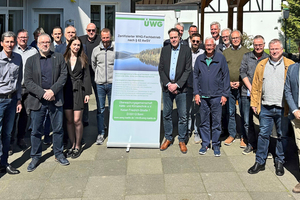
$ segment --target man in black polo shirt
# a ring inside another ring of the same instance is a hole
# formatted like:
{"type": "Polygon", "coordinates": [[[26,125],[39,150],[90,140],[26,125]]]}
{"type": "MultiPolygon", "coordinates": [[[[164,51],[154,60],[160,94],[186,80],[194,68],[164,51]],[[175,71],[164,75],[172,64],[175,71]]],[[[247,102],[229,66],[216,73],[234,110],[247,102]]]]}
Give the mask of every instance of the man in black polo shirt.
{"type": "MultiPolygon", "coordinates": [[[[98,101],[96,85],[94,80],[95,74],[91,66],[91,57],[93,49],[97,46],[98,46],[101,40],[101,38],[97,33],[97,28],[95,24],[94,23],[90,23],[87,25],[86,32],[88,34],[78,37],[81,39],[82,43],[86,45],[86,52],[88,59],[90,69],[90,73],[92,85],[96,99],[98,109],[100,106],[98,101]]],[[[85,104],[83,115],[83,125],[86,126],[88,125],[88,104],[85,104]]]]}

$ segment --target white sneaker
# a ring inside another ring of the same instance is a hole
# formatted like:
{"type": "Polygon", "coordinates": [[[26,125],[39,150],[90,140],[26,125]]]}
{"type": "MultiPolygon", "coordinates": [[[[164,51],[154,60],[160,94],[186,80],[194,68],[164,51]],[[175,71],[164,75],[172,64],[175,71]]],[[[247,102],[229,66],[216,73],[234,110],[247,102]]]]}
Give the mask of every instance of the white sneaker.
{"type": "Polygon", "coordinates": [[[199,134],[198,133],[194,133],[194,140],[195,144],[198,144],[202,142],[202,141],[199,134]]]}
{"type": "Polygon", "coordinates": [[[98,135],[97,137],[96,144],[98,145],[102,145],[104,142],[104,136],[102,135],[98,135]]]}

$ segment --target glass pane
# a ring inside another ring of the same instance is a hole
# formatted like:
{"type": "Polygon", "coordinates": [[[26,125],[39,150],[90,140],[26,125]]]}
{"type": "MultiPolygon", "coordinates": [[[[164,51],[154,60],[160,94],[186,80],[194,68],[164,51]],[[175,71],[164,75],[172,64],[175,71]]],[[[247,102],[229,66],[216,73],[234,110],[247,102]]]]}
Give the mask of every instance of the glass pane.
{"type": "Polygon", "coordinates": [[[2,35],[5,31],[5,14],[0,14],[0,35],[2,35]]]}
{"type": "Polygon", "coordinates": [[[0,0],[0,6],[5,7],[7,6],[7,0],[0,0]]]}
{"type": "Polygon", "coordinates": [[[12,7],[23,7],[23,0],[9,0],[9,6],[12,7]]]}
{"type": "Polygon", "coordinates": [[[95,24],[97,28],[97,32],[98,34],[100,33],[101,21],[101,14],[100,5],[91,5],[91,22],[95,24]]]}
{"type": "Polygon", "coordinates": [[[115,5],[105,5],[105,27],[110,29],[111,31],[111,35],[114,36],[115,20],[115,5]]]}
{"type": "Polygon", "coordinates": [[[10,10],[9,13],[9,22],[8,26],[9,31],[12,31],[16,33],[19,30],[23,28],[23,11],[21,10],[10,10]]]}
{"type": "Polygon", "coordinates": [[[39,27],[42,27],[46,33],[50,35],[52,32],[53,27],[58,26],[60,26],[60,14],[39,14],[39,27]]]}

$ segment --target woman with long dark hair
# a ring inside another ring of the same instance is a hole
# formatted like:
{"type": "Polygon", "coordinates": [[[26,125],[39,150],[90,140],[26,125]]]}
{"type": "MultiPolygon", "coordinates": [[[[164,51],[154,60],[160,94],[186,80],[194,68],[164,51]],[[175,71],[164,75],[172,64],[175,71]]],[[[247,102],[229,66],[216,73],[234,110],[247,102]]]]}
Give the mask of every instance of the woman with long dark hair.
{"type": "Polygon", "coordinates": [[[73,37],[69,42],[65,52],[64,56],[68,71],[68,75],[66,83],[64,89],[64,110],[67,122],[67,127],[69,139],[71,143],[71,148],[67,152],[67,157],[75,158],[79,157],[82,151],[81,145],[81,141],[83,133],[82,115],[84,106],[84,103],[88,103],[89,99],[89,95],[92,93],[91,88],[90,71],[89,73],[88,59],[86,55],[83,50],[83,46],[81,40],[77,37],[73,37]]]}

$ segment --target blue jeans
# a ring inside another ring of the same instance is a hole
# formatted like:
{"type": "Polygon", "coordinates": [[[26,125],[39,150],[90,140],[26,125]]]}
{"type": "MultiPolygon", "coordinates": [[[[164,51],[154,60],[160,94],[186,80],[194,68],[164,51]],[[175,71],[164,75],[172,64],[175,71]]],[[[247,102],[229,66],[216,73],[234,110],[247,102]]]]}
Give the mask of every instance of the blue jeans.
{"type": "Polygon", "coordinates": [[[193,101],[193,88],[189,87],[188,86],[188,90],[186,94],[187,94],[186,99],[187,118],[188,120],[187,130],[188,136],[190,135],[193,129],[194,129],[195,132],[193,133],[197,134],[199,133],[197,124],[199,124],[200,119],[200,115],[198,111],[199,111],[199,106],[194,102],[193,101]]]}
{"type": "Polygon", "coordinates": [[[222,110],[221,97],[216,97],[214,98],[201,98],[200,109],[200,132],[202,140],[202,146],[206,146],[208,147],[210,143],[210,140],[212,140],[212,146],[219,146],[220,144],[219,138],[221,134],[221,122],[222,110]],[[210,133],[210,129],[211,127],[212,134],[210,133]],[[210,117],[211,115],[212,121],[211,123],[210,117]]]}
{"type": "Polygon", "coordinates": [[[284,154],[282,142],[282,128],[284,127],[282,123],[282,119],[284,115],[284,109],[276,106],[266,106],[262,105],[261,107],[261,111],[259,115],[260,126],[260,130],[258,138],[256,157],[256,162],[257,162],[262,165],[264,164],[267,157],[269,144],[270,136],[272,133],[273,126],[275,121],[276,131],[277,129],[277,134],[276,153],[275,162],[279,162],[284,163],[284,154]]]}
{"type": "Polygon", "coordinates": [[[97,122],[98,134],[100,135],[104,135],[104,116],[105,106],[106,94],[108,98],[108,107],[110,110],[111,96],[112,84],[97,84],[97,92],[98,96],[99,108],[97,105],[97,122]]]}
{"type": "Polygon", "coordinates": [[[16,110],[16,108],[17,98],[15,94],[12,99],[8,99],[0,98],[0,150],[1,162],[1,166],[8,166],[8,153],[10,146],[11,133],[13,129],[14,121],[16,110]]]}
{"type": "Polygon", "coordinates": [[[172,141],[173,139],[173,134],[172,136],[173,130],[172,114],[173,108],[173,103],[174,99],[175,99],[177,107],[178,117],[178,138],[179,142],[185,142],[186,140],[187,121],[186,108],[186,93],[174,94],[170,92],[163,92],[163,121],[164,125],[165,137],[167,140],[172,141]]]}
{"type": "Polygon", "coordinates": [[[48,102],[44,100],[42,100],[42,105],[40,109],[35,111],[31,111],[31,123],[32,127],[31,140],[31,157],[39,160],[42,154],[42,145],[41,138],[44,133],[44,126],[43,126],[47,112],[49,112],[50,119],[53,131],[52,139],[53,141],[53,151],[56,158],[63,156],[62,151],[63,153],[63,107],[56,107],[52,102],[48,102]]]}
{"type": "Polygon", "coordinates": [[[236,101],[238,100],[240,106],[240,89],[231,89],[227,103],[227,107],[228,121],[228,129],[229,135],[235,138],[237,132],[236,129],[236,101]]]}
{"type": "Polygon", "coordinates": [[[255,149],[256,149],[257,143],[257,136],[254,129],[253,115],[254,115],[252,108],[250,106],[250,97],[244,96],[242,96],[241,99],[241,114],[242,120],[244,124],[244,129],[241,130],[245,131],[243,133],[244,139],[246,139],[248,143],[249,144],[255,149]]]}

